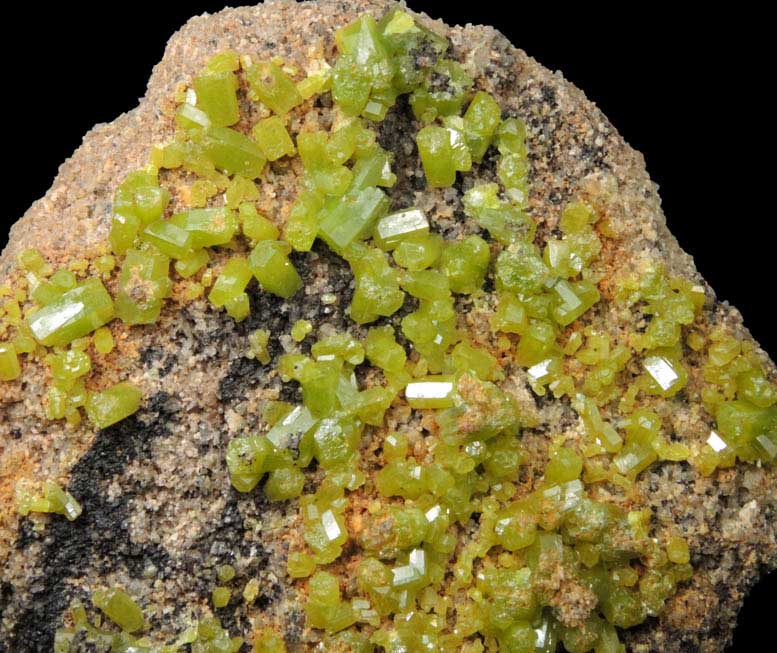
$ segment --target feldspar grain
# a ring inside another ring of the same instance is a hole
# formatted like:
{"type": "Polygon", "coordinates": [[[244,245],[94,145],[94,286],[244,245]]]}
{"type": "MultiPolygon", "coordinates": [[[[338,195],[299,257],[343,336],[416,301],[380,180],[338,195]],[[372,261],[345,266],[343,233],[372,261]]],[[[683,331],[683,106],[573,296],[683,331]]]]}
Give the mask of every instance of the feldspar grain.
{"type": "MultiPolygon", "coordinates": [[[[350,270],[326,248],[317,244],[311,252],[291,255],[306,286],[289,301],[249,288],[252,317],[238,324],[200,299],[181,307],[168,303],[155,327],[113,327],[114,348],[104,354],[102,385],[126,378],[142,389],[145,399],[140,412],[95,434],[86,421],[71,431],[46,420],[40,400],[45,393],[45,368],[26,365],[21,381],[0,385],[0,651],[51,651],[54,633],[73,598],[88,602],[92,585],[120,585],[145,607],[154,634],[169,638],[208,601],[219,567],[231,564],[240,583],[258,579],[258,595],[251,605],[233,601],[216,612],[230,633],[248,635],[252,616],[262,611],[265,622],[278,624],[291,651],[312,651],[296,588],[286,580],[286,554],[297,533],[295,507],[267,501],[262,493],[240,495],[231,490],[224,459],[225,446],[233,436],[264,425],[257,407],[264,398],[299,402],[295,389],[281,383],[274,368],[288,341],[274,337],[268,342],[270,364],[244,357],[248,334],[259,328],[286,335],[299,320],[308,320],[316,331],[349,326],[344,313],[353,292],[350,270]],[[84,512],[74,523],[44,514],[21,519],[12,506],[15,481],[33,477],[58,479],[81,503],[84,512]]],[[[151,144],[173,134],[173,98],[180,83],[187,84],[211,55],[228,48],[266,58],[278,56],[304,70],[311,59],[334,56],[333,31],[366,11],[378,16],[394,4],[386,0],[325,0],[301,4],[278,0],[255,7],[232,9],[190,20],[171,40],[139,106],[107,125],[96,126],[61,170],[49,192],[12,228],[10,242],[0,258],[0,282],[10,278],[18,252],[36,246],[52,264],[100,255],[110,225],[112,194],[122,177],[146,161],[151,144]]],[[[641,155],[628,147],[600,111],[558,73],[549,72],[489,26],[452,27],[420,15],[419,19],[451,39],[454,55],[470,72],[487,71],[480,88],[496,96],[505,113],[525,120],[531,168],[531,211],[543,236],[553,234],[561,206],[581,196],[595,204],[617,238],[609,240],[602,258],[607,277],[600,287],[604,296],[619,278],[651,259],[662,259],[668,272],[705,284],[667,229],[656,188],[647,175],[641,155]]],[[[764,570],[777,567],[777,475],[773,469],[742,465],[703,478],[685,463],[662,462],[640,475],[631,505],[651,508],[659,530],[675,524],[689,543],[694,575],[671,600],[663,614],[622,635],[633,652],[722,651],[730,637],[743,597],[764,570]]],[[[416,128],[407,101],[401,99],[378,128],[379,144],[395,153],[396,185],[389,192],[392,210],[414,205],[435,216],[438,231],[447,237],[479,231],[464,219],[461,196],[473,183],[494,181],[494,162],[488,155],[455,188],[426,190],[415,144],[416,128]]],[[[547,434],[580,432],[578,416],[567,403],[536,400],[539,427],[523,431],[529,479],[546,460],[547,434]]],[[[260,197],[258,210],[285,221],[295,191],[285,180],[286,162],[272,163],[266,178],[276,191],[260,197]]],[[[708,418],[689,408],[672,415],[673,426],[687,438],[702,440],[710,430],[708,418]]],[[[726,324],[743,338],[750,338],[737,311],[723,302],[704,307],[706,324],[726,324]]],[[[634,318],[596,309],[595,325],[614,331],[634,318]]],[[[570,612],[590,600],[582,587],[558,598],[558,610],[570,612]]],[[[523,370],[506,369],[516,395],[534,404],[523,370]]],[[[333,116],[323,100],[304,119],[327,129],[333,116]]],[[[472,299],[461,296],[456,309],[468,313],[472,299]]],[[[380,323],[396,324],[412,305],[404,309],[380,323]]],[[[774,366],[761,351],[772,382],[777,378],[774,366]]]]}

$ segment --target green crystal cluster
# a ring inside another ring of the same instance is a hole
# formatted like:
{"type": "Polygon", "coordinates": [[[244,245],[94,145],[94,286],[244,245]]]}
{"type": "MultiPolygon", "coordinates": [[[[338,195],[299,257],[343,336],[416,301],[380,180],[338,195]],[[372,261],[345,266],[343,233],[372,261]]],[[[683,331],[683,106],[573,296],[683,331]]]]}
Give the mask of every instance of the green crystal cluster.
{"type": "MultiPolygon", "coordinates": [[[[82,408],[95,427],[104,428],[136,412],[143,397],[126,381],[97,391],[87,381],[98,363],[114,349],[111,320],[130,326],[156,324],[171,297],[201,298],[239,322],[250,316],[249,284],[288,301],[307,289],[294,263],[320,239],[353,273],[352,330],[334,331],[301,319],[292,326],[286,353],[273,360],[271,340],[281,335],[259,328],[249,334],[245,353],[301,389],[302,403],[266,402],[261,433],[244,433],[229,442],[225,459],[233,489],[298,506],[300,535],[288,551],[287,574],[305,597],[304,614],[324,650],[546,653],[623,653],[618,632],[658,615],[692,571],[690,548],[680,529],[654,536],[650,513],[610,499],[613,489],[631,497],[639,476],[656,461],[688,461],[704,475],[741,461],[767,463],[777,458],[777,389],[769,382],[753,345],[720,327],[705,334],[698,329],[705,289],[653,267],[608,289],[608,305],[643,317],[646,327],[627,334],[595,329],[589,317],[602,300],[602,235],[609,233],[591,204],[573,200],[551,217],[557,228],[539,240],[530,207],[530,167],[526,127],[478,84],[469,65],[455,60],[449,43],[398,8],[378,20],[367,14],[335,32],[338,59],[302,80],[279,59],[258,61],[229,51],[215,55],[179,98],[173,139],[153,147],[149,165],[128,175],[115,192],[108,252],[96,261],[56,270],[35,249],[21,253],[24,288],[2,292],[4,328],[16,334],[0,345],[0,380],[14,382],[23,372],[19,356],[42,359],[50,377],[46,416],[78,424],[82,408]],[[492,181],[464,185],[463,209],[480,234],[445,239],[425,206],[391,206],[394,154],[379,145],[376,126],[404,94],[417,123],[416,145],[428,192],[441,193],[491,155],[497,163],[492,181]],[[550,433],[542,473],[526,484],[529,455],[521,434],[537,426],[535,411],[506,379],[524,377],[535,396],[567,399],[579,417],[579,437],[550,433]],[[675,436],[663,414],[680,393],[696,393],[716,427],[702,446],[675,436]],[[265,215],[259,210],[268,164],[301,170],[288,216],[265,215]],[[334,101],[331,129],[294,119],[324,92],[334,101]],[[180,174],[189,184],[184,194],[165,189],[167,176],[180,174]],[[692,378],[687,351],[705,359],[700,379],[692,378]],[[244,113],[243,96],[258,112],[244,113]]],[[[73,627],[58,631],[55,651],[65,653],[79,633],[113,651],[227,653],[244,645],[208,616],[164,646],[151,641],[142,609],[121,588],[96,590],[92,603],[119,630],[88,620],[84,607],[73,607],[73,627]]],[[[46,484],[46,495],[20,494],[20,511],[59,512],[73,520],[81,507],[56,484],[46,484]]],[[[235,602],[234,567],[221,567],[210,599],[215,610],[235,602]]],[[[272,627],[254,631],[253,651],[283,653],[287,645],[272,627]]],[[[259,583],[251,578],[241,594],[249,606],[258,597],[259,583]]]]}
{"type": "Polygon", "coordinates": [[[82,508],[78,501],[70,493],[65,491],[57,482],[49,480],[44,483],[43,493],[39,493],[27,484],[17,484],[15,491],[15,497],[18,513],[24,516],[31,512],[46,513],[56,513],[64,516],[70,521],[74,520],[82,513],[82,508]]]}
{"type": "Polygon", "coordinates": [[[143,611],[134,599],[121,588],[112,587],[105,589],[96,589],[92,595],[92,603],[109,622],[103,622],[98,614],[90,621],[85,607],[79,602],[74,603],[69,610],[72,626],[56,630],[53,653],[68,653],[87,641],[97,650],[119,653],[181,653],[185,651],[193,653],[236,653],[243,650],[244,638],[230,636],[217,617],[206,617],[195,622],[183,631],[170,643],[160,644],[152,637],[142,633],[149,628],[143,611]],[[116,627],[121,629],[118,633],[116,627]]]}

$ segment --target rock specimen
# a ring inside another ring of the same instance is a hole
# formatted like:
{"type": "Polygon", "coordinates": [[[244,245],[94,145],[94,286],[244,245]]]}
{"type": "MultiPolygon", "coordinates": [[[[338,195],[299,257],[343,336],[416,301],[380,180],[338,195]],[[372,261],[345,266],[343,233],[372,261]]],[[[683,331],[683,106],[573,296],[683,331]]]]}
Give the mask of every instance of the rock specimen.
{"type": "Polygon", "coordinates": [[[669,232],[642,161],[582,93],[516,49],[490,27],[450,28],[385,0],[325,0],[301,4],[282,0],[193,19],[172,38],[139,107],[89,134],[46,194],[14,227],[0,262],[0,560],[0,648],[16,651],[400,651],[619,652],[723,651],[745,592],[777,559],[774,522],[777,415],[774,365],[747,333],[737,312],[714,296],[669,232]]]}

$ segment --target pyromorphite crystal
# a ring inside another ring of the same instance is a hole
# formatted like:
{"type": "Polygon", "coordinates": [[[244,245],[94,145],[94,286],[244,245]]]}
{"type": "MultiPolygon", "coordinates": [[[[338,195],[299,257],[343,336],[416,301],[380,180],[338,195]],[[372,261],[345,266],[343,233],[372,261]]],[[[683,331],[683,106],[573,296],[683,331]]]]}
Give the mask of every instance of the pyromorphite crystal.
{"type": "Polygon", "coordinates": [[[0,343],[0,380],[5,381],[12,381],[19,377],[21,373],[21,369],[15,347],[12,343],[0,343]]]}
{"type": "Polygon", "coordinates": [[[325,572],[317,572],[311,579],[309,585],[309,598],[305,607],[308,623],[311,627],[324,629],[330,632],[337,632],[355,622],[356,618],[350,603],[342,601],[337,577],[325,572]]]}
{"type": "Polygon", "coordinates": [[[18,483],[15,489],[15,497],[19,514],[25,516],[31,512],[54,513],[63,515],[70,521],[76,520],[82,512],[82,507],[72,494],[66,491],[55,481],[47,480],[44,485],[44,492],[42,496],[35,493],[23,482],[18,483]]]}
{"type": "Polygon", "coordinates": [[[422,233],[411,236],[406,240],[402,240],[393,252],[394,261],[400,266],[412,271],[418,271],[432,266],[440,258],[443,248],[443,238],[438,234],[422,233]]]}
{"type": "Polygon", "coordinates": [[[91,278],[63,294],[54,301],[29,315],[27,322],[32,334],[38,342],[48,346],[63,346],[76,339],[85,336],[114,318],[114,303],[99,278],[91,278]]]}
{"type": "Polygon", "coordinates": [[[190,252],[192,247],[192,239],[189,233],[172,222],[161,220],[148,225],[141,234],[142,239],[152,244],[162,253],[174,258],[182,258],[190,252]]]}
{"type": "Polygon", "coordinates": [[[450,294],[450,288],[449,279],[443,273],[432,270],[423,270],[416,272],[408,272],[404,274],[401,280],[401,285],[403,289],[416,298],[427,301],[442,300],[446,299],[450,294]]]}
{"type": "Polygon", "coordinates": [[[207,265],[210,259],[207,249],[201,249],[192,251],[180,259],[175,261],[174,267],[177,273],[183,278],[189,278],[198,272],[207,265]]]}
{"type": "Polygon", "coordinates": [[[294,83],[286,73],[276,64],[272,62],[258,62],[246,69],[245,73],[252,91],[257,98],[278,114],[284,114],[303,101],[294,83]]]}
{"type": "Polygon", "coordinates": [[[376,245],[384,250],[392,250],[404,240],[428,233],[429,229],[429,223],[424,212],[417,209],[408,209],[392,213],[383,217],[376,223],[373,236],[376,245]]]}
{"type": "Polygon", "coordinates": [[[114,197],[113,208],[114,214],[109,238],[114,253],[122,254],[131,246],[141,226],[149,223],[160,218],[170,199],[170,193],[159,186],[156,174],[146,170],[139,170],[128,175],[116,191],[114,197]]]}
{"type": "Polygon", "coordinates": [[[228,244],[238,230],[238,222],[234,212],[225,208],[204,208],[200,209],[194,209],[176,214],[168,221],[190,235],[189,247],[193,249],[228,244]]]}
{"type": "Polygon", "coordinates": [[[212,593],[212,601],[214,608],[223,608],[228,604],[231,597],[231,591],[227,587],[219,586],[214,589],[212,593]]]}
{"type": "Polygon", "coordinates": [[[436,126],[427,126],[418,131],[417,140],[418,149],[428,185],[433,188],[452,186],[456,179],[456,171],[468,171],[471,166],[471,159],[465,142],[463,133],[455,129],[436,126]]]}
{"type": "Polygon", "coordinates": [[[350,190],[353,193],[372,186],[391,187],[396,183],[396,176],[391,169],[391,158],[389,153],[379,147],[372,147],[356,159],[352,171],[353,175],[350,190]]]}
{"type": "Polygon", "coordinates": [[[405,349],[396,342],[393,328],[389,326],[369,328],[365,344],[366,354],[372,364],[389,372],[398,373],[404,368],[406,357],[405,349]]]}
{"type": "Polygon", "coordinates": [[[364,349],[361,343],[347,333],[335,334],[318,340],[311,348],[311,354],[318,361],[327,360],[332,360],[336,357],[343,360],[348,363],[355,366],[363,362],[365,354],[364,349]]]}
{"type": "Polygon", "coordinates": [[[592,283],[585,280],[570,283],[564,280],[560,280],[554,285],[553,289],[557,297],[558,302],[553,309],[553,317],[560,325],[565,326],[569,324],[579,317],[599,300],[599,293],[596,287],[592,283]]]}
{"type": "Polygon", "coordinates": [[[158,318],[164,299],[170,295],[172,285],[169,275],[169,257],[150,249],[142,250],[131,249],[126,254],[119,277],[118,292],[116,298],[116,315],[127,324],[145,324],[154,323],[158,318]]]}
{"type": "Polygon", "coordinates": [[[506,245],[519,241],[532,241],[536,231],[536,225],[532,219],[516,205],[499,197],[499,186],[493,182],[474,186],[464,194],[463,201],[466,212],[471,217],[482,227],[488,230],[491,237],[506,245]]]}
{"type": "Polygon", "coordinates": [[[420,86],[414,90],[410,97],[410,103],[414,113],[417,118],[428,122],[439,116],[458,114],[472,85],[472,79],[467,75],[460,63],[447,59],[443,59],[427,71],[425,78],[420,86]]]}
{"type": "Polygon", "coordinates": [[[269,472],[270,473],[264,489],[266,496],[273,501],[279,501],[291,499],[300,496],[302,492],[305,480],[304,474],[296,467],[286,467],[269,472]]]}
{"type": "Polygon", "coordinates": [[[490,247],[481,237],[472,235],[459,242],[451,243],[443,250],[440,265],[441,270],[449,280],[452,292],[469,294],[479,290],[482,286],[490,259],[490,247]]]}
{"type": "Polygon", "coordinates": [[[227,208],[232,209],[236,209],[244,202],[252,202],[258,200],[260,196],[257,186],[254,182],[239,175],[235,175],[229,184],[224,195],[227,208]]]}
{"type": "Polygon", "coordinates": [[[267,240],[258,242],[251,253],[249,259],[250,270],[265,290],[286,299],[293,295],[302,287],[302,280],[288,257],[291,250],[290,246],[282,241],[267,240]]]}
{"type": "Polygon", "coordinates": [[[177,125],[185,129],[208,129],[211,125],[211,120],[206,112],[189,103],[184,103],[178,109],[175,116],[177,125]]]}
{"type": "Polygon", "coordinates": [[[21,251],[16,258],[20,266],[25,270],[39,274],[44,276],[51,273],[51,267],[46,261],[42,255],[37,249],[31,248],[21,251]]]}
{"type": "Polygon", "coordinates": [[[492,96],[482,91],[478,91],[473,98],[464,115],[465,132],[467,141],[473,160],[479,162],[483,157],[499,124],[501,117],[501,108],[492,96]]]}
{"type": "Polygon", "coordinates": [[[367,236],[377,220],[386,214],[389,204],[388,198],[379,188],[368,187],[359,191],[348,194],[330,205],[326,206],[319,216],[319,236],[325,240],[330,247],[338,252],[343,252],[348,245],[367,236]]]}
{"type": "Polygon", "coordinates": [[[263,215],[259,213],[252,204],[244,203],[239,206],[239,217],[242,224],[242,230],[244,235],[248,238],[255,241],[264,240],[274,240],[278,239],[280,232],[273,222],[263,215]]]}
{"type": "Polygon", "coordinates": [[[201,143],[204,154],[215,167],[232,175],[238,174],[248,179],[255,179],[260,176],[265,165],[266,159],[257,144],[241,133],[233,129],[224,127],[213,127],[206,132],[201,143]]]}
{"type": "Polygon", "coordinates": [[[57,380],[68,382],[86,374],[91,370],[91,360],[86,352],[75,350],[53,354],[47,358],[52,375],[57,380]]]}
{"type": "Polygon", "coordinates": [[[540,293],[549,278],[549,271],[543,262],[535,245],[528,243],[515,243],[500,253],[496,261],[495,274],[497,287],[515,294],[532,295],[540,293]]]}
{"type": "Polygon", "coordinates": [[[255,358],[264,364],[268,364],[270,361],[270,354],[268,348],[268,344],[270,337],[270,331],[259,329],[250,333],[248,337],[249,343],[249,357],[255,358]]]}
{"type": "Polygon", "coordinates": [[[139,408],[142,395],[141,391],[130,383],[124,382],[116,384],[101,392],[89,393],[86,400],[85,408],[90,421],[98,428],[102,429],[122,420],[136,412],[139,408]]]}
{"type": "Polygon", "coordinates": [[[216,281],[208,297],[212,304],[217,307],[225,306],[227,302],[233,301],[243,293],[251,278],[252,272],[247,260],[244,257],[236,256],[229,259],[223,268],[216,281]]]}
{"type": "Polygon", "coordinates": [[[239,120],[240,115],[236,92],[238,85],[237,78],[233,72],[225,70],[216,72],[209,71],[195,78],[193,84],[197,100],[197,107],[207,114],[211,124],[218,127],[226,127],[234,124],[239,120]]]}
{"type": "Polygon", "coordinates": [[[143,629],[145,625],[142,611],[135,601],[125,592],[118,588],[112,588],[105,590],[97,590],[93,592],[92,601],[108,618],[128,633],[143,629]]]}
{"type": "Polygon", "coordinates": [[[652,394],[660,394],[664,396],[671,396],[677,393],[687,383],[688,375],[683,365],[673,357],[671,353],[658,350],[645,357],[642,364],[648,376],[647,390],[652,394]]]}
{"type": "Polygon", "coordinates": [[[313,330],[313,326],[310,321],[302,319],[303,320],[297,320],[292,327],[291,332],[292,339],[299,342],[303,341],[308,334],[313,330]]]}
{"type": "Polygon", "coordinates": [[[256,123],[252,129],[252,134],[268,161],[274,161],[284,156],[292,156],[296,153],[296,149],[283,121],[279,116],[272,116],[256,123]]]}
{"type": "Polygon", "coordinates": [[[361,324],[372,322],[380,316],[390,316],[404,303],[404,293],[400,290],[397,272],[389,264],[385,253],[375,248],[370,248],[360,244],[352,244],[346,252],[346,257],[354,273],[356,286],[350,308],[351,319],[361,324]]]}

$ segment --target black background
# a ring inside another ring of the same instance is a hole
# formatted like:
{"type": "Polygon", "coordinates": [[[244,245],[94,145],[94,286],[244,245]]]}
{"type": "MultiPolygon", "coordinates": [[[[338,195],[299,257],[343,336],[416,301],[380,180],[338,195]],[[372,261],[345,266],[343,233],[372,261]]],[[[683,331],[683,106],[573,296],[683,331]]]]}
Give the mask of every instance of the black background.
{"type": "MultiPolygon", "coordinates": [[[[777,336],[770,323],[774,316],[775,216],[773,163],[770,159],[774,115],[766,95],[773,93],[766,18],[732,4],[717,12],[708,5],[697,13],[648,5],[650,10],[607,9],[599,3],[576,3],[577,10],[547,2],[536,8],[513,2],[411,2],[410,6],[452,23],[476,22],[495,25],[517,45],[552,70],[559,70],[595,101],[629,143],[644,154],[651,177],[659,186],[670,228],[719,296],[740,309],[753,335],[767,351],[777,355],[777,336]]],[[[134,2],[117,9],[113,2],[92,7],[17,5],[14,22],[7,21],[3,43],[1,153],[13,169],[2,176],[4,226],[0,231],[0,247],[6,242],[8,226],[48,189],[60,163],[76,149],[86,131],[97,122],[107,122],[137,105],[153,65],[160,60],[168,37],[190,16],[224,7],[224,2],[134,2]]],[[[744,652],[773,639],[772,603],[777,597],[777,576],[773,574],[757,586],[746,601],[731,651],[744,652]]]]}

